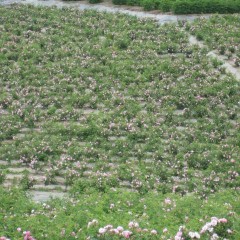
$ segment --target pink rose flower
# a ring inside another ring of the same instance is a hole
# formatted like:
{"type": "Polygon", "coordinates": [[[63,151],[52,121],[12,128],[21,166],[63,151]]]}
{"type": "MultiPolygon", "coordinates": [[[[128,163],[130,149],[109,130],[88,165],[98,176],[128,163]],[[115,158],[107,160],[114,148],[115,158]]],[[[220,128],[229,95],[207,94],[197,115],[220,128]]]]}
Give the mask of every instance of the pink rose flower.
{"type": "Polygon", "coordinates": [[[217,222],[222,223],[227,223],[228,222],[226,218],[222,218],[217,220],[219,221],[217,222]]]}
{"type": "Polygon", "coordinates": [[[117,229],[120,233],[121,232],[125,229],[121,226],[118,226],[117,229]]]}
{"type": "Polygon", "coordinates": [[[167,227],[166,229],[165,227],[163,230],[163,233],[167,233],[168,231],[167,227]]]}
{"type": "Polygon", "coordinates": [[[177,240],[181,240],[182,238],[182,232],[180,231],[178,232],[177,233],[174,239],[177,240]]]}
{"type": "Polygon", "coordinates": [[[153,235],[157,235],[157,231],[154,229],[152,230],[151,231],[152,236],[153,235]]]}
{"type": "Polygon", "coordinates": [[[129,222],[128,226],[130,227],[128,228],[139,228],[139,224],[136,222],[133,221],[129,222]]]}
{"type": "Polygon", "coordinates": [[[171,204],[172,203],[171,199],[167,198],[164,200],[165,204],[171,204]]]}
{"type": "Polygon", "coordinates": [[[130,237],[132,233],[133,232],[131,232],[127,230],[122,232],[122,236],[126,238],[130,238],[130,237]]]}
{"type": "Polygon", "coordinates": [[[106,233],[107,230],[104,228],[100,228],[99,231],[100,234],[102,234],[106,233]]]}

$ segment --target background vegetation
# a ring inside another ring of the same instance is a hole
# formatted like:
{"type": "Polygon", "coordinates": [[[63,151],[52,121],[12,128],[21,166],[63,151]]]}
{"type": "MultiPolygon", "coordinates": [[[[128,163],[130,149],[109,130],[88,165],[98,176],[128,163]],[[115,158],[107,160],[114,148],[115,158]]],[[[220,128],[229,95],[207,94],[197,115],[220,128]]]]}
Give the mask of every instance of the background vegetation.
{"type": "MultiPolygon", "coordinates": [[[[153,10],[159,10],[163,12],[172,12],[176,14],[192,14],[213,13],[217,13],[221,14],[226,13],[240,13],[240,0],[183,0],[112,0],[113,4],[120,5],[141,6],[144,10],[148,11],[153,10]]],[[[102,0],[89,0],[90,3],[98,3],[103,2],[102,0]]],[[[67,1],[69,0],[64,0],[67,1]]]]}

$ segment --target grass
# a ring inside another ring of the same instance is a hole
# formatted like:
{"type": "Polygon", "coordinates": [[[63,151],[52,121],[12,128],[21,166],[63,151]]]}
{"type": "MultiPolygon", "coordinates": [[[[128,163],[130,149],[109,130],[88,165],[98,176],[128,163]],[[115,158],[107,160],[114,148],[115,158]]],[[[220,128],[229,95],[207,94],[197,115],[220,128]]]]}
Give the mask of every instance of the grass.
{"type": "MultiPolygon", "coordinates": [[[[206,57],[207,50],[189,45],[188,34],[181,25],[171,24],[160,26],[154,21],[117,14],[98,13],[94,11],[81,11],[65,8],[61,9],[14,5],[8,8],[0,7],[1,34],[0,47],[0,107],[7,113],[0,116],[0,125],[1,137],[0,152],[2,160],[9,161],[18,159],[35,169],[43,171],[47,182],[53,181],[56,176],[63,176],[70,187],[73,200],[55,201],[46,206],[33,203],[19,190],[1,190],[1,209],[5,210],[0,216],[4,221],[0,233],[12,239],[21,239],[23,234],[15,229],[30,230],[37,239],[59,239],[62,233],[65,239],[85,239],[120,239],[119,235],[98,234],[98,229],[108,224],[121,225],[127,230],[129,221],[137,221],[141,227],[149,229],[149,233],[132,228],[132,239],[168,239],[174,236],[181,225],[185,225],[187,229],[180,229],[184,236],[190,231],[200,231],[202,226],[214,216],[227,219],[227,225],[219,222],[214,231],[222,238],[239,239],[239,195],[235,192],[239,186],[239,83],[231,74],[226,74],[220,63],[206,57]],[[87,224],[96,218],[99,224],[88,229],[87,224]],[[151,233],[155,228],[159,234],[151,233]],[[164,227],[169,230],[162,233],[164,227]]],[[[234,30],[239,26],[228,17],[214,17],[205,24],[225,19],[234,30]]],[[[197,22],[187,26],[187,30],[197,28],[197,22]]],[[[209,239],[205,232],[201,238],[209,239]]]]}

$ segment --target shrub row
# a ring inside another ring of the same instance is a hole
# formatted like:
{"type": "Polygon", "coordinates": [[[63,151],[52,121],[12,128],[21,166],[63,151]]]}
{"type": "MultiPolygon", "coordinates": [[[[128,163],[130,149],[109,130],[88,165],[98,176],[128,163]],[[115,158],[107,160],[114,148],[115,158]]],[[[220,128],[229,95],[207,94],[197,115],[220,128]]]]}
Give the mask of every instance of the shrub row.
{"type": "MultiPolygon", "coordinates": [[[[160,10],[164,12],[168,12],[171,11],[175,13],[176,14],[186,14],[207,13],[236,13],[240,12],[240,1],[238,0],[232,0],[228,1],[220,0],[212,0],[214,1],[206,0],[140,0],[139,5],[143,6],[144,10],[160,10]]],[[[124,5],[125,4],[129,4],[127,3],[132,0],[113,0],[113,3],[116,4],[120,1],[120,2],[125,1],[124,5]]]]}
{"type": "MultiPolygon", "coordinates": [[[[240,0],[230,0],[226,1],[222,0],[211,0],[213,1],[207,0],[112,0],[113,4],[118,5],[122,5],[141,6],[147,11],[155,10],[159,10],[163,12],[168,12],[172,11],[176,14],[189,14],[212,13],[236,13],[240,12],[240,0]]],[[[102,2],[102,0],[90,0],[88,2],[93,4],[102,2]]],[[[66,0],[64,1],[70,1],[66,0]]]]}
{"type": "Polygon", "coordinates": [[[235,13],[240,12],[240,1],[238,0],[222,1],[224,0],[213,0],[211,1],[207,0],[177,0],[173,5],[173,12],[177,14],[187,14],[194,13],[192,14],[203,13],[235,13]]]}

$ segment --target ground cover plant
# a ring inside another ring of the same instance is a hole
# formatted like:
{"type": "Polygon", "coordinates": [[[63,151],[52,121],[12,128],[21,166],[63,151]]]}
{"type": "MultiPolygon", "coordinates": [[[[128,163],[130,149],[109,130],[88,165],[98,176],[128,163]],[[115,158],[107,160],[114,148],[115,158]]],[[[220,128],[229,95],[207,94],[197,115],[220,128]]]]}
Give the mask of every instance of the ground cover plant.
{"type": "MultiPolygon", "coordinates": [[[[65,239],[111,239],[115,238],[152,239],[161,237],[167,239],[177,235],[175,239],[181,239],[180,235],[190,238],[197,238],[199,233],[206,239],[217,237],[231,239],[239,239],[238,205],[239,195],[234,191],[239,190],[239,82],[221,67],[221,63],[206,57],[207,50],[189,45],[188,34],[181,26],[174,24],[160,26],[154,21],[116,14],[98,13],[94,11],[80,11],[66,8],[60,9],[16,5],[8,8],[0,7],[0,65],[1,69],[0,76],[0,129],[1,133],[0,154],[2,162],[10,163],[19,159],[18,166],[27,166],[40,173],[46,185],[53,183],[60,177],[64,178],[66,186],[71,186],[70,191],[74,200],[50,203],[54,212],[32,203],[26,204],[26,198],[20,190],[1,190],[1,209],[14,208],[8,215],[7,211],[0,215],[4,222],[0,231],[0,235],[13,239],[22,238],[22,229],[30,239],[29,230],[36,239],[43,239],[51,235],[50,239],[59,239],[59,234],[67,234],[65,239]],[[203,204],[207,208],[201,215],[198,211],[203,204]],[[11,196],[19,196],[17,201],[10,201],[11,196]],[[54,218],[45,223],[45,216],[54,218]],[[35,216],[35,210],[41,212],[35,216]],[[123,229],[115,229],[123,225],[123,229]],[[82,208],[81,213],[76,210],[82,208]],[[154,215],[160,209],[158,215],[154,215]]],[[[26,173],[20,185],[25,189],[31,188],[34,184],[26,173]]],[[[1,182],[4,182],[9,170],[5,163],[2,167],[1,182]]]]}
{"type": "Polygon", "coordinates": [[[240,17],[237,13],[236,15],[228,15],[222,16],[218,15],[214,16],[207,21],[201,18],[196,20],[194,24],[190,26],[186,26],[186,28],[190,33],[194,35],[200,40],[204,41],[212,50],[216,50],[220,54],[226,56],[226,58],[233,61],[236,67],[240,67],[240,35],[239,31],[240,25],[240,17]]]}

